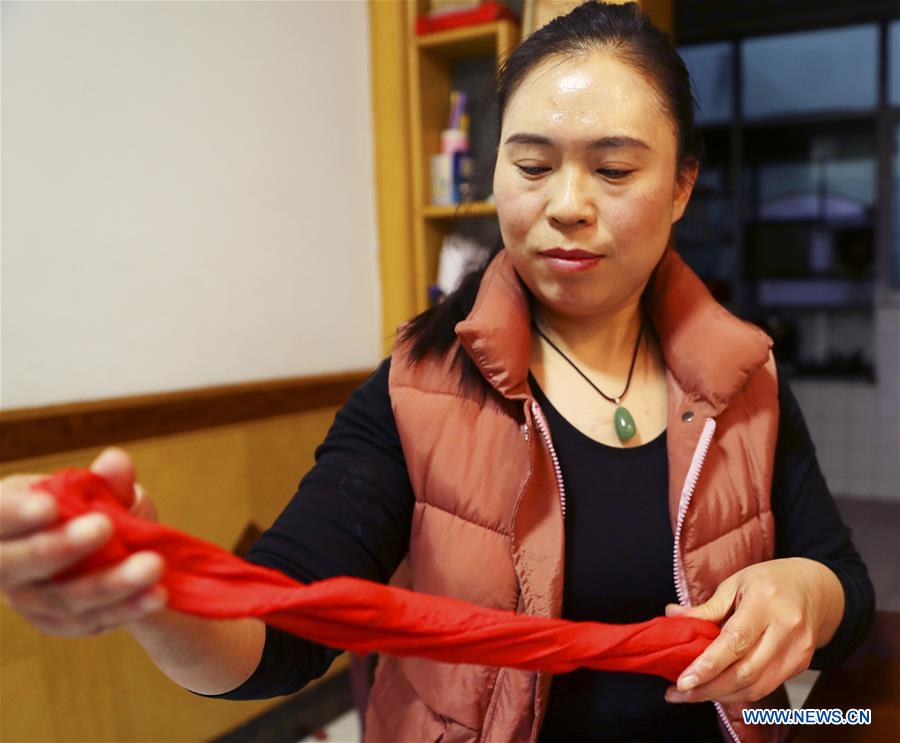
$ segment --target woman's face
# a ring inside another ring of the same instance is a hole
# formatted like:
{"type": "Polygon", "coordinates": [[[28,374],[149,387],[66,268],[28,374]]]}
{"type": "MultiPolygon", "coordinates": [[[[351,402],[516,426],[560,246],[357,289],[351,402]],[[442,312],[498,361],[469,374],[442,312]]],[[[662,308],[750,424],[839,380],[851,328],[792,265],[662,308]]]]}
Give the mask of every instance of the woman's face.
{"type": "Polygon", "coordinates": [[[546,60],[526,77],[508,102],[503,122],[494,180],[494,193],[503,241],[517,272],[545,310],[567,317],[585,317],[609,313],[637,301],[667,244],[672,224],[682,216],[691,189],[693,178],[676,179],[676,138],[673,124],[662,111],[654,89],[644,77],[606,53],[596,52],[574,58],[546,60]]]}

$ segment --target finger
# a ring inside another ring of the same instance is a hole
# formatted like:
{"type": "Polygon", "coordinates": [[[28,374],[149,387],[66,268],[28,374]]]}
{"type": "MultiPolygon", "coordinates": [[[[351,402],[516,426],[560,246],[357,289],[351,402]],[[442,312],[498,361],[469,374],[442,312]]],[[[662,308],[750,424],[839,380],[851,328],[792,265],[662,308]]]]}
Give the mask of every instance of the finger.
{"type": "Polygon", "coordinates": [[[698,702],[710,700],[723,701],[730,700],[756,684],[771,664],[778,662],[779,643],[771,629],[766,629],[745,655],[737,660],[712,679],[687,691],[679,691],[674,685],[666,691],[666,700],[673,703],[682,702],[698,702]]]}
{"type": "Polygon", "coordinates": [[[59,636],[74,637],[99,634],[103,632],[143,618],[165,607],[167,600],[166,590],[158,586],[127,601],[95,611],[82,614],[58,615],[32,615],[27,617],[32,625],[44,633],[59,636]]]}
{"type": "Polygon", "coordinates": [[[116,447],[110,447],[103,450],[90,466],[91,471],[101,476],[110,486],[115,494],[129,508],[135,500],[135,469],[131,458],[123,449],[116,447]]]}
{"type": "Polygon", "coordinates": [[[55,519],[57,514],[55,500],[48,494],[38,491],[31,490],[32,485],[44,478],[40,476],[12,476],[3,481],[0,496],[0,538],[7,539],[24,535],[51,524],[55,519]]]}
{"type": "Polygon", "coordinates": [[[808,668],[814,649],[811,642],[799,640],[788,632],[784,632],[782,628],[770,625],[764,635],[765,647],[760,649],[761,659],[753,661],[753,665],[759,664],[759,671],[755,672],[754,668],[743,669],[738,675],[739,680],[753,677],[753,681],[745,686],[723,694],[720,700],[725,702],[740,701],[757,701],[770,693],[780,685],[808,668]]]}
{"type": "Polygon", "coordinates": [[[112,534],[113,527],[108,517],[98,513],[90,513],[72,520],[59,528],[40,532],[30,536],[0,542],[0,587],[6,588],[47,579],[81,559],[105,543],[112,534]]]}
{"type": "Polygon", "coordinates": [[[765,630],[768,624],[765,604],[750,604],[744,600],[722,627],[719,634],[699,657],[692,662],[679,677],[677,683],[678,690],[685,691],[709,682],[738,659],[744,657],[754,645],[765,630]]]}
{"type": "Polygon", "coordinates": [[[9,602],[22,614],[38,614],[48,616],[79,614],[94,611],[119,604],[143,593],[159,580],[163,571],[163,561],[158,554],[151,552],[138,552],[112,568],[62,583],[49,583],[29,584],[7,592],[9,602]]]}
{"type": "Polygon", "coordinates": [[[147,615],[159,610],[166,604],[166,591],[160,587],[143,593],[128,601],[80,615],[90,634],[94,634],[117,628],[124,624],[142,619],[147,615]]]}
{"type": "Polygon", "coordinates": [[[159,580],[163,572],[163,559],[155,552],[139,552],[132,555],[120,564],[95,576],[91,575],[74,580],[59,587],[58,591],[62,599],[71,610],[82,613],[99,609],[124,602],[148,589],[159,580]]]}
{"type": "Polygon", "coordinates": [[[736,598],[738,582],[734,575],[719,584],[716,590],[705,603],[692,607],[686,607],[675,604],[668,604],[665,608],[666,616],[688,616],[707,620],[718,624],[722,622],[732,609],[736,598]]]}

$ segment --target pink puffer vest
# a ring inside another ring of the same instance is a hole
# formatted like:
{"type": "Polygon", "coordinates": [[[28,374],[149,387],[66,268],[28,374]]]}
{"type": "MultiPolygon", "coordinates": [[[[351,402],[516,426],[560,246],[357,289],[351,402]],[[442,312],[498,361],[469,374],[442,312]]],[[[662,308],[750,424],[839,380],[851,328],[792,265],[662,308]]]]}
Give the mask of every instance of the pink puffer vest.
{"type": "MultiPolygon", "coordinates": [[[[458,338],[496,394],[483,403],[459,390],[458,376],[450,366],[456,347],[444,358],[410,364],[403,343],[394,348],[389,381],[390,396],[416,501],[407,558],[392,581],[422,592],[450,596],[486,606],[541,616],[560,617],[562,604],[564,490],[547,424],[527,385],[531,319],[525,291],[504,250],[488,267],[471,314],[456,327],[458,338]]],[[[683,604],[702,604],[723,580],[745,566],[773,558],[775,535],[769,497],[778,424],[777,382],[770,338],[760,329],[733,316],[713,299],[700,280],[673,250],[667,248],[648,285],[648,306],[667,366],[669,506],[676,543],[672,574],[683,604]]],[[[369,702],[365,739],[367,743],[535,741],[544,717],[551,675],[485,666],[444,664],[420,659],[381,656],[369,702]]],[[[723,736],[744,742],[779,740],[780,730],[741,723],[741,704],[719,708],[723,736]]],[[[787,707],[783,689],[755,706],[787,707]]]]}

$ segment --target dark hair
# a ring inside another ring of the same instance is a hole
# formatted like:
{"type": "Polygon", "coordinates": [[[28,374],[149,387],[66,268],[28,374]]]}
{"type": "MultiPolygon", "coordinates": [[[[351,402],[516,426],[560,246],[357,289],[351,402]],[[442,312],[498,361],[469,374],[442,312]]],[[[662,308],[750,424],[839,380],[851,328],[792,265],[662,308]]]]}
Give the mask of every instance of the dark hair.
{"type": "MultiPolygon", "coordinates": [[[[607,50],[646,77],[655,89],[662,109],[673,125],[677,142],[677,170],[679,178],[701,162],[703,151],[702,141],[694,126],[694,98],[687,69],[668,37],[654,26],[636,3],[612,4],[588,0],[567,14],[556,18],[529,36],[508,58],[499,70],[494,87],[498,116],[497,126],[498,140],[508,103],[528,74],[544,61],[554,57],[569,57],[607,50]]],[[[471,313],[486,267],[503,247],[499,239],[478,269],[465,276],[458,288],[437,304],[414,318],[401,330],[401,339],[410,341],[410,357],[415,363],[431,354],[443,355],[451,349],[456,340],[455,325],[471,313]]],[[[483,400],[489,388],[465,349],[459,346],[453,363],[460,373],[462,389],[475,394],[483,400]]]]}

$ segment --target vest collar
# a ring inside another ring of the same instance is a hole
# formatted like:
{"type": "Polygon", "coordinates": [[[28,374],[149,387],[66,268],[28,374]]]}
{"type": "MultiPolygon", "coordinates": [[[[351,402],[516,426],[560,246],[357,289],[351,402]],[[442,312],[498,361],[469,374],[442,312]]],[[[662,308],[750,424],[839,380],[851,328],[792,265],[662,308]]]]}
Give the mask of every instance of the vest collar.
{"type": "MultiPolygon", "coordinates": [[[[715,300],[699,278],[671,247],[667,247],[648,283],[647,290],[649,316],[659,339],[666,366],[690,399],[706,401],[711,415],[717,415],[743,386],[751,374],[767,361],[773,340],[760,328],[735,316],[715,300]]],[[[531,341],[531,316],[527,290],[515,271],[506,249],[495,255],[484,276],[474,306],[466,319],[456,325],[456,332],[461,342],[487,381],[505,397],[519,399],[530,397],[527,381],[531,341]]]]}

